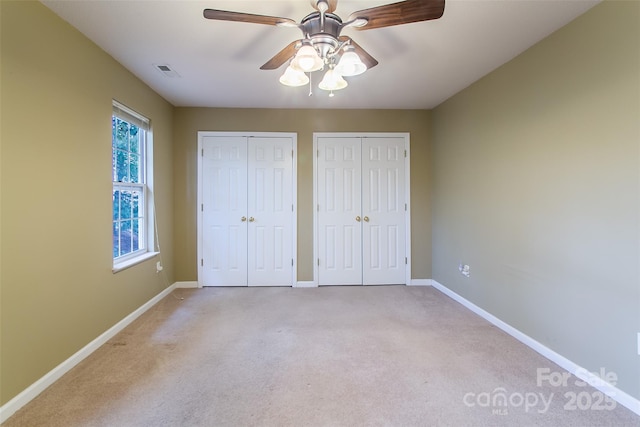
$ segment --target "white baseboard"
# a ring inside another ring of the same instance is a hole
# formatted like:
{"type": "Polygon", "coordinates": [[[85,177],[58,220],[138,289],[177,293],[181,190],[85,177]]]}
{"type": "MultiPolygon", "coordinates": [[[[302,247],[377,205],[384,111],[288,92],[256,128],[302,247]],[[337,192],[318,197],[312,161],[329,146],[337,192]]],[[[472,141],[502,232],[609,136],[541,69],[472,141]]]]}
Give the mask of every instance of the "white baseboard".
{"type": "Polygon", "coordinates": [[[412,280],[408,283],[406,284],[409,286],[432,286],[432,280],[430,279],[410,279],[412,280]]]}
{"type": "Polygon", "coordinates": [[[640,416],[640,400],[637,399],[614,386],[605,382],[598,376],[545,346],[537,341],[501,320],[434,280],[432,280],[432,286],[436,289],[453,299],[491,323],[516,339],[572,374],[591,385],[617,402],[640,416]]]}
{"type": "Polygon", "coordinates": [[[313,288],[318,287],[316,283],[312,281],[298,281],[292,286],[295,288],[313,288]]]}
{"type": "Polygon", "coordinates": [[[180,281],[174,283],[175,288],[180,288],[184,289],[191,288],[198,288],[200,287],[197,281],[180,281]]]}
{"type": "MultiPolygon", "coordinates": [[[[406,286],[432,286],[432,279],[412,279],[406,286]]],[[[298,288],[304,288],[319,287],[316,283],[312,281],[298,281],[292,286],[298,288]]]]}
{"type": "Polygon", "coordinates": [[[175,289],[175,284],[170,286],[157,295],[130,314],[64,361],[28,387],[0,408],[0,424],[5,422],[8,418],[21,408],[28,403],[57,380],[122,330],[167,295],[175,289]]]}

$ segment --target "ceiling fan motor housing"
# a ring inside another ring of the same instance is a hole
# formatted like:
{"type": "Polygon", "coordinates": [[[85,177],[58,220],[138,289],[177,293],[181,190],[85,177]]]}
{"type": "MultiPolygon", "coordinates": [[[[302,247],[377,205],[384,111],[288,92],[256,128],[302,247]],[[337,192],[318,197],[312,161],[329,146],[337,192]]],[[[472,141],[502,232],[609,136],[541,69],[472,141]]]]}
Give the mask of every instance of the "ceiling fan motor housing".
{"type": "Polygon", "coordinates": [[[325,13],[323,18],[321,12],[314,12],[305,17],[300,24],[302,30],[305,38],[309,38],[321,57],[324,58],[330,57],[336,54],[336,50],[340,44],[338,38],[343,25],[342,21],[339,16],[331,13],[325,13]]]}

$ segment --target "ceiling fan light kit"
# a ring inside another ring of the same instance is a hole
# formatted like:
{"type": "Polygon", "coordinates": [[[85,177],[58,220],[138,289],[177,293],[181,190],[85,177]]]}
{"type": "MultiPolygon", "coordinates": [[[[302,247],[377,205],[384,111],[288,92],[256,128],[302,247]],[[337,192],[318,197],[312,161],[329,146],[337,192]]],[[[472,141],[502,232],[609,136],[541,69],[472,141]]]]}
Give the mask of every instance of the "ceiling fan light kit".
{"type": "Polygon", "coordinates": [[[367,69],[366,65],[362,61],[358,55],[348,46],[347,46],[344,53],[341,57],[336,67],[336,71],[343,76],[355,76],[364,73],[367,69]]]}
{"type": "Polygon", "coordinates": [[[323,90],[330,91],[339,90],[345,88],[348,84],[338,72],[336,72],[334,68],[330,68],[325,74],[323,78],[318,87],[323,90]]]}
{"type": "Polygon", "coordinates": [[[204,9],[204,17],[208,19],[228,21],[254,23],[284,27],[297,27],[303,32],[303,38],[289,44],[260,68],[264,70],[275,70],[289,61],[289,65],[279,80],[284,86],[301,86],[309,83],[310,79],[305,73],[310,73],[328,68],[319,85],[320,89],[330,91],[333,97],[333,91],[343,89],[348,85],[342,76],[356,76],[377,65],[377,61],[349,37],[340,35],[342,29],[351,27],[357,30],[373,29],[441,18],[444,12],[445,0],[407,0],[371,8],[352,13],[344,24],[338,15],[334,14],[338,0],[309,0],[316,11],[306,16],[298,25],[293,19],[209,9],[204,9]]]}
{"type": "Polygon", "coordinates": [[[279,80],[281,84],[288,86],[294,87],[303,86],[309,83],[309,77],[302,71],[290,65],[286,68],[285,73],[281,76],[279,80]]]}
{"type": "Polygon", "coordinates": [[[324,63],[323,59],[319,56],[315,48],[310,44],[303,44],[298,50],[293,60],[295,66],[304,72],[312,72],[320,70],[324,67],[324,63]]]}

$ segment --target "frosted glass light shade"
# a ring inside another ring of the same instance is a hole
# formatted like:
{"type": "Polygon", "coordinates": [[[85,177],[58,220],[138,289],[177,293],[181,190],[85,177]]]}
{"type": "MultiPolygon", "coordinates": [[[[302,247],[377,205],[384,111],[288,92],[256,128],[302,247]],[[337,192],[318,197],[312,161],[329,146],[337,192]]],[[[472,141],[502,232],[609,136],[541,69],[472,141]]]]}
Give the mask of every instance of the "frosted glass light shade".
{"type": "Polygon", "coordinates": [[[335,69],[339,73],[344,76],[353,76],[358,75],[364,73],[367,69],[366,65],[364,64],[356,53],[350,50],[344,53],[341,58],[335,69]]]}
{"type": "Polygon", "coordinates": [[[323,62],[316,51],[311,45],[305,44],[298,51],[294,59],[295,66],[306,72],[311,72],[319,70],[323,67],[323,62]]]}
{"type": "Polygon", "coordinates": [[[279,80],[283,85],[295,87],[304,85],[309,83],[309,79],[307,75],[303,71],[295,69],[291,66],[288,66],[284,73],[279,80]]]}
{"type": "Polygon", "coordinates": [[[322,81],[320,82],[319,87],[320,89],[329,91],[338,90],[345,88],[348,84],[342,77],[342,76],[333,69],[331,69],[326,72],[322,81]]]}

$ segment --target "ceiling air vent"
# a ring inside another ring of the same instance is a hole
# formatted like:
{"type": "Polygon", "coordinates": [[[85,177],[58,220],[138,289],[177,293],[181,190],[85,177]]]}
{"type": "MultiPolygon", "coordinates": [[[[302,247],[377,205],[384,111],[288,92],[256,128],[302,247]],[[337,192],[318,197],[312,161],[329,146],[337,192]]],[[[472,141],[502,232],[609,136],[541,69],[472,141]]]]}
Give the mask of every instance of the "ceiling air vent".
{"type": "Polygon", "coordinates": [[[166,64],[154,64],[155,68],[164,76],[166,77],[173,78],[180,77],[180,75],[168,65],[166,64]]]}

